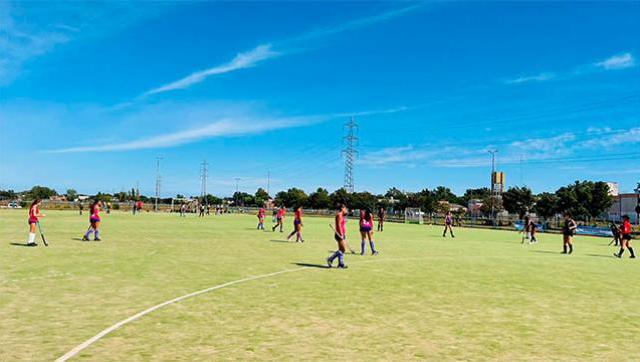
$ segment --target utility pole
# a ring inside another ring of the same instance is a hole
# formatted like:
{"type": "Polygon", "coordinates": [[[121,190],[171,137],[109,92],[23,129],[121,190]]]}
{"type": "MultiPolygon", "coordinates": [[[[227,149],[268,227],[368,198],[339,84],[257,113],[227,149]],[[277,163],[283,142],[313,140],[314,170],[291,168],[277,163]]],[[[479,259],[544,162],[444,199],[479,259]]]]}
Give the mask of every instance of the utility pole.
{"type": "Polygon", "coordinates": [[[268,195],[270,195],[270,170],[268,170],[267,177],[267,190],[266,190],[268,195]]]}
{"type": "Polygon", "coordinates": [[[241,178],[237,177],[235,177],[235,194],[234,200],[236,208],[238,205],[238,199],[239,185],[239,181],[241,181],[241,178]]]}
{"type": "Polygon", "coordinates": [[[156,213],[159,209],[159,202],[161,191],[161,183],[160,166],[160,162],[163,158],[157,155],[156,159],[157,163],[156,172],[156,190],[155,209],[156,213]]]}
{"type": "Polygon", "coordinates": [[[496,191],[495,186],[494,177],[496,170],[496,154],[499,152],[496,150],[488,150],[488,151],[491,155],[491,215],[493,224],[495,227],[495,205],[496,191]]]}
{"type": "MultiPolygon", "coordinates": [[[[637,226],[640,225],[640,183],[638,183],[638,185],[635,191],[637,195],[637,204],[635,209],[636,213],[636,224],[637,226]]],[[[621,201],[622,203],[622,198],[621,201]]]]}
{"type": "Polygon", "coordinates": [[[208,206],[207,188],[208,172],[208,163],[205,159],[201,164],[201,193],[202,201],[206,204],[204,205],[208,206]]]}
{"type": "Polygon", "coordinates": [[[354,148],[358,140],[357,134],[358,126],[353,117],[351,117],[349,121],[343,125],[347,132],[347,135],[343,139],[345,143],[345,147],[342,151],[342,155],[344,156],[345,160],[344,188],[347,192],[352,193],[354,192],[354,170],[355,158],[357,157],[358,151],[354,148]]]}

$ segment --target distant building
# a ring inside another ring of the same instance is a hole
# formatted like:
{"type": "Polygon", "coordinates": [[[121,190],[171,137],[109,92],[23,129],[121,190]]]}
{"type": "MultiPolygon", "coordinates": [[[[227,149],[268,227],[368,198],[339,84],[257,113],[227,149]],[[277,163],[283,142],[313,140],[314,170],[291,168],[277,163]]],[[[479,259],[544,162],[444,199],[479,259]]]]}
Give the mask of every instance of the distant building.
{"type": "Polygon", "coordinates": [[[625,193],[614,196],[614,202],[608,211],[608,216],[610,220],[619,221],[623,215],[628,215],[631,219],[632,223],[636,224],[638,222],[636,213],[635,209],[638,204],[638,194],[632,193],[625,193]]]}
{"type": "Polygon", "coordinates": [[[483,200],[479,199],[473,199],[469,200],[467,208],[468,208],[470,214],[474,216],[479,216],[482,214],[481,209],[483,205],[483,200]]]}
{"type": "Polygon", "coordinates": [[[49,198],[50,201],[67,201],[67,199],[65,195],[54,195],[49,198]]]}

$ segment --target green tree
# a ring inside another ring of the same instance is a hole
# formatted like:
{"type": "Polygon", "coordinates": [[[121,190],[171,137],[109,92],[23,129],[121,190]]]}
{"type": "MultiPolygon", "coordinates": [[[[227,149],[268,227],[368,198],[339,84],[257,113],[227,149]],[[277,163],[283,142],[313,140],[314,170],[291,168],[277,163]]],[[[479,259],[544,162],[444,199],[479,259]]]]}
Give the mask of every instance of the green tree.
{"type": "Polygon", "coordinates": [[[264,206],[265,204],[270,198],[269,194],[262,188],[258,188],[254,196],[256,206],[264,206]]]}
{"type": "Polygon", "coordinates": [[[558,208],[559,199],[556,194],[550,193],[543,193],[538,196],[534,208],[535,213],[539,216],[544,218],[548,218],[552,217],[558,213],[559,207],[558,208]]]}
{"type": "Polygon", "coordinates": [[[8,190],[0,190],[0,199],[14,199],[17,197],[17,193],[10,189],[8,190]]]}
{"type": "Polygon", "coordinates": [[[213,195],[209,194],[208,193],[205,197],[205,203],[208,203],[208,205],[218,205],[222,204],[222,199],[213,195]]]}
{"type": "Polygon", "coordinates": [[[341,188],[332,193],[330,196],[331,202],[333,207],[335,207],[340,204],[344,204],[348,207],[350,208],[350,195],[345,189],[341,188]]]}
{"type": "Polygon", "coordinates": [[[467,189],[462,197],[462,199],[465,205],[467,205],[471,199],[472,200],[477,199],[482,200],[487,198],[491,195],[491,191],[490,189],[485,187],[486,188],[471,189],[467,189]]]}
{"type": "Polygon", "coordinates": [[[373,211],[375,207],[377,199],[374,195],[368,192],[359,192],[351,194],[351,203],[350,207],[354,209],[358,209],[363,210],[368,209],[373,211]]]}
{"type": "Polygon", "coordinates": [[[450,203],[461,203],[461,199],[452,192],[449,188],[443,186],[439,186],[433,191],[433,195],[436,201],[446,201],[450,203]]]}
{"type": "Polygon", "coordinates": [[[78,195],[77,191],[74,189],[68,189],[66,192],[66,199],[69,201],[74,201],[77,199],[78,195]]]}
{"type": "Polygon", "coordinates": [[[433,192],[427,189],[424,189],[418,193],[418,204],[422,211],[426,213],[431,213],[435,212],[437,208],[437,204],[438,204],[436,200],[433,192]]]}
{"type": "Polygon", "coordinates": [[[521,219],[527,212],[531,210],[534,204],[535,200],[532,192],[529,188],[525,187],[512,187],[502,194],[503,204],[505,209],[510,213],[514,214],[518,214],[521,219]]]}
{"type": "Polygon", "coordinates": [[[570,212],[575,218],[587,220],[590,218],[599,216],[609,208],[613,202],[613,198],[609,194],[609,188],[607,184],[603,182],[581,181],[576,181],[575,183],[561,188],[556,191],[556,195],[558,198],[558,208],[560,212],[570,212]]]}
{"type": "Polygon", "coordinates": [[[42,199],[42,200],[50,198],[51,196],[55,196],[58,195],[56,191],[50,188],[42,186],[34,186],[28,193],[28,197],[33,200],[34,199],[42,199]]]}
{"type": "Polygon", "coordinates": [[[329,209],[332,207],[331,203],[331,199],[328,190],[322,188],[318,188],[317,190],[309,195],[308,206],[314,209],[329,209]]]}

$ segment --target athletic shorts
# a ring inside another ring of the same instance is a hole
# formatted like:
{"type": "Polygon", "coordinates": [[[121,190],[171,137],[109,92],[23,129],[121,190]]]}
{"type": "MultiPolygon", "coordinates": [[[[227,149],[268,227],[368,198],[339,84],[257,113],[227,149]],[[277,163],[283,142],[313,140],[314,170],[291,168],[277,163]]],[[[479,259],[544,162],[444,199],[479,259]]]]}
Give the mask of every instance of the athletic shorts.
{"type": "Polygon", "coordinates": [[[372,227],[370,226],[361,226],[360,228],[360,232],[370,232],[372,229],[372,227]]]}
{"type": "Polygon", "coordinates": [[[282,218],[280,217],[276,217],[276,221],[281,222],[282,220],[282,218]]]}
{"type": "Polygon", "coordinates": [[[297,226],[301,224],[302,222],[299,220],[294,220],[294,226],[297,226]]]}
{"type": "Polygon", "coordinates": [[[29,219],[28,222],[29,225],[33,224],[37,224],[38,222],[38,220],[29,219]]]}
{"type": "Polygon", "coordinates": [[[89,219],[90,223],[94,223],[99,222],[102,220],[99,218],[91,218],[89,219]]]}
{"type": "Polygon", "coordinates": [[[631,234],[622,234],[621,239],[622,240],[630,241],[632,238],[631,239],[631,234]]]}
{"type": "Polygon", "coordinates": [[[334,234],[334,239],[338,242],[340,242],[344,240],[345,239],[337,234],[334,234]]]}

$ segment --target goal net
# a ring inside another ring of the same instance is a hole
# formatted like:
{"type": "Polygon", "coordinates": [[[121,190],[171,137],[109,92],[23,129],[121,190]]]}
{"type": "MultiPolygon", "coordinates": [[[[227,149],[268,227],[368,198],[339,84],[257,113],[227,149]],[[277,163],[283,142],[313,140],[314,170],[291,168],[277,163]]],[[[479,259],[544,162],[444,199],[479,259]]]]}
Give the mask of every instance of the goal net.
{"type": "Polygon", "coordinates": [[[419,209],[421,208],[406,208],[405,211],[405,223],[422,224],[423,224],[423,217],[424,213],[419,209]]]}

